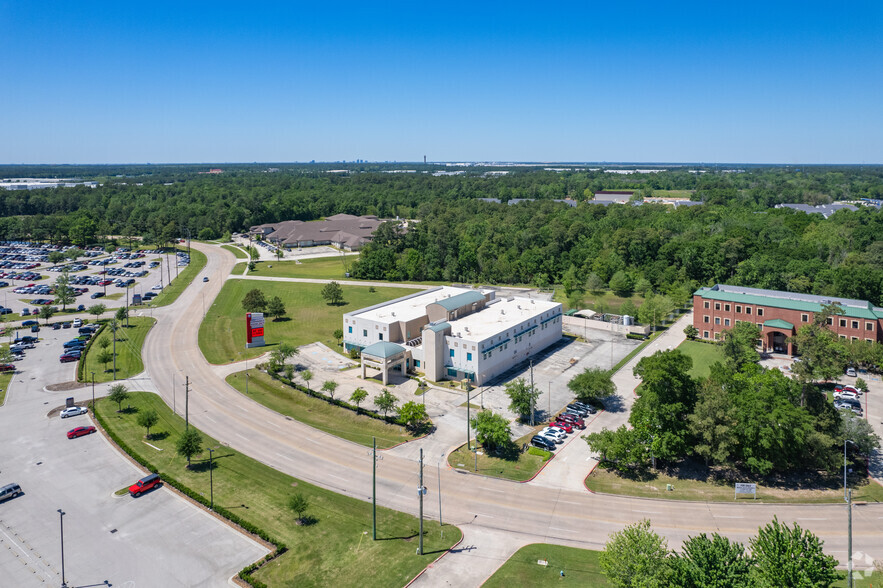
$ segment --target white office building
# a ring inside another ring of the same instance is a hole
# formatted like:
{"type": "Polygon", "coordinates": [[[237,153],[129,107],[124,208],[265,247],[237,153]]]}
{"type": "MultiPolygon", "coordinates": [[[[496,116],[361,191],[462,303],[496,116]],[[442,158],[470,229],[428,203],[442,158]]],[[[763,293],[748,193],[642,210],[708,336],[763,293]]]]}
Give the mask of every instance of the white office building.
{"type": "Polygon", "coordinates": [[[343,318],[344,344],[346,350],[355,348],[361,350],[363,377],[368,368],[380,370],[385,384],[390,371],[421,372],[430,380],[467,380],[477,385],[482,385],[562,338],[562,307],[560,303],[517,297],[498,299],[494,290],[477,290],[444,286],[436,288],[345,314],[343,318]]]}

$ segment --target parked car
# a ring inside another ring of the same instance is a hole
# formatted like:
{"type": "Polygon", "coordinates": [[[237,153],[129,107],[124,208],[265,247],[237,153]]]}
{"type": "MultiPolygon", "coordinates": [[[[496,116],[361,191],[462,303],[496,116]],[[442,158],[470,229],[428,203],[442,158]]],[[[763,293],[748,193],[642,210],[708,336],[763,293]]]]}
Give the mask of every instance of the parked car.
{"type": "Polygon", "coordinates": [[[67,432],[68,439],[72,439],[87,435],[96,432],[96,428],[93,426],[80,426],[82,427],[77,427],[67,432]]]}
{"type": "Polygon", "coordinates": [[[159,475],[154,473],[147,476],[141,479],[130,487],[129,490],[130,495],[137,497],[143,493],[156,487],[162,483],[159,475]]]}
{"type": "Polygon", "coordinates": [[[584,409],[590,414],[594,414],[598,411],[595,407],[589,404],[578,401],[575,401],[570,404],[575,405],[584,409]]]}
{"type": "Polygon", "coordinates": [[[555,443],[559,444],[563,443],[566,438],[566,434],[562,430],[551,427],[546,427],[537,434],[547,438],[552,439],[555,443]]]}
{"type": "Polygon", "coordinates": [[[61,323],[53,323],[52,325],[52,329],[55,330],[60,330],[62,326],[61,327],[61,323]]]}
{"type": "Polygon", "coordinates": [[[203,282],[208,282],[209,280],[209,279],[206,275],[203,279],[203,282]]]}
{"type": "Polygon", "coordinates": [[[62,410],[60,414],[61,418],[67,418],[73,416],[77,416],[88,412],[86,408],[78,406],[74,406],[62,410]]]}
{"type": "Polygon", "coordinates": [[[569,434],[573,432],[573,426],[565,421],[559,420],[555,420],[550,423],[549,426],[561,429],[566,433],[569,434]]]}
{"type": "Polygon", "coordinates": [[[856,371],[854,367],[848,367],[846,370],[846,376],[852,377],[856,377],[856,371]]]}
{"type": "Polygon", "coordinates": [[[4,486],[0,489],[0,502],[2,502],[15,497],[23,493],[20,487],[17,483],[12,483],[4,486]]]}
{"type": "Polygon", "coordinates": [[[15,365],[11,364],[0,364],[0,372],[14,372],[16,369],[15,365]]]}
{"type": "Polygon", "coordinates": [[[833,395],[835,399],[844,399],[849,398],[857,400],[859,395],[856,391],[843,389],[845,390],[839,391],[835,391],[833,395]]]}
{"type": "Polygon", "coordinates": [[[59,359],[61,363],[76,362],[81,358],[81,354],[79,352],[75,353],[68,353],[61,355],[59,359]]]}
{"type": "Polygon", "coordinates": [[[554,451],[556,447],[555,442],[543,436],[539,435],[534,435],[531,439],[531,445],[538,448],[550,451],[554,451]]]}
{"type": "Polygon", "coordinates": [[[102,292],[96,292],[92,294],[91,294],[90,298],[92,299],[96,299],[104,296],[104,293],[102,292]]]}
{"type": "Polygon", "coordinates": [[[22,322],[22,326],[24,327],[28,327],[39,324],[36,320],[27,320],[22,322]]]}
{"type": "Polygon", "coordinates": [[[34,333],[38,333],[40,330],[40,329],[39,325],[35,325],[37,324],[33,325],[32,325],[30,330],[34,333]]]}
{"type": "Polygon", "coordinates": [[[577,415],[570,413],[561,413],[557,418],[558,421],[566,422],[579,429],[585,429],[586,427],[584,419],[583,419],[577,415]]]}
{"type": "Polygon", "coordinates": [[[566,408],[573,413],[577,414],[582,417],[584,417],[589,414],[589,411],[585,408],[581,406],[571,403],[573,404],[568,404],[566,408]]]}
{"type": "Polygon", "coordinates": [[[62,328],[67,329],[67,328],[71,328],[72,324],[71,322],[63,322],[62,324],[62,328]]]}
{"type": "Polygon", "coordinates": [[[21,314],[23,316],[30,316],[30,309],[26,308],[24,308],[21,314]]]}
{"type": "Polygon", "coordinates": [[[84,312],[86,309],[85,305],[81,304],[79,305],[78,305],[76,310],[79,312],[84,312]]]}
{"type": "Polygon", "coordinates": [[[73,328],[80,328],[82,325],[82,320],[78,318],[76,320],[75,318],[72,324],[73,328]]]}

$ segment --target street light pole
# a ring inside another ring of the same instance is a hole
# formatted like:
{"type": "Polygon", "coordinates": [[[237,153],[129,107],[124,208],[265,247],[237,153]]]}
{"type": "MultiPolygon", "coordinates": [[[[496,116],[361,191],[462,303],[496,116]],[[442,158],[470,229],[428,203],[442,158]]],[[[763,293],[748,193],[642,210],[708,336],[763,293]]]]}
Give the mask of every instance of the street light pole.
{"type": "Polygon", "coordinates": [[[91,371],[92,381],[92,409],[94,415],[95,395],[95,388],[94,371],[91,371]]]}
{"type": "Polygon", "coordinates": [[[852,549],[852,511],[851,488],[847,493],[848,523],[848,547],[847,574],[848,588],[853,588],[853,572],[852,549]]]}
{"type": "Polygon", "coordinates": [[[60,515],[60,521],[61,543],[61,557],[62,579],[62,588],[67,588],[65,576],[64,553],[64,545],[63,522],[63,517],[66,513],[61,509],[56,510],[60,515]]]}
{"type": "Polygon", "coordinates": [[[853,441],[848,439],[844,439],[844,468],[843,472],[844,482],[844,500],[847,501],[847,443],[852,443],[854,446],[855,444],[853,441]]]}
{"type": "Polygon", "coordinates": [[[377,528],[376,505],[376,464],[377,460],[376,445],[376,437],[373,437],[372,466],[372,539],[376,541],[377,537],[377,528]]]}
{"type": "Polygon", "coordinates": [[[214,511],[213,510],[213,455],[214,449],[208,448],[210,455],[210,510],[214,511]]]}

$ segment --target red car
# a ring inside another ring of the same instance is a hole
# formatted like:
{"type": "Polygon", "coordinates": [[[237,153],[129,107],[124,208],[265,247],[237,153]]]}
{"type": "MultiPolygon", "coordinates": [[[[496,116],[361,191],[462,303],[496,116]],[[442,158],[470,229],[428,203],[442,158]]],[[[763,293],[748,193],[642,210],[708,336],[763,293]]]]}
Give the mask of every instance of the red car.
{"type": "Polygon", "coordinates": [[[142,493],[158,486],[161,482],[159,475],[154,473],[147,476],[141,479],[130,487],[129,490],[130,495],[137,497],[142,493]]]}
{"type": "Polygon", "coordinates": [[[60,363],[75,362],[80,359],[80,354],[65,354],[60,356],[60,363]]]}
{"type": "Polygon", "coordinates": [[[10,371],[14,372],[17,368],[12,364],[0,364],[0,372],[10,372],[10,371]]]}
{"type": "Polygon", "coordinates": [[[548,424],[551,427],[556,427],[563,430],[569,434],[573,432],[573,427],[571,424],[561,421],[554,421],[548,424]]]}
{"type": "Polygon", "coordinates": [[[69,439],[73,439],[96,432],[96,428],[93,426],[80,426],[82,427],[77,427],[67,432],[67,436],[69,439]]]}
{"type": "Polygon", "coordinates": [[[585,421],[581,418],[575,415],[569,414],[562,414],[557,417],[557,421],[565,422],[577,428],[582,429],[586,429],[585,421]]]}

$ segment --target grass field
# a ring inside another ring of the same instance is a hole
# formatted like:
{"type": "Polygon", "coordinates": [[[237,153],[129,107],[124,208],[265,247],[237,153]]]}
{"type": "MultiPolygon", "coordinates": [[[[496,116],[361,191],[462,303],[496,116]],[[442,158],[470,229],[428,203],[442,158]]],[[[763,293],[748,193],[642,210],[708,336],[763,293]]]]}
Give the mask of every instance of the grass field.
{"type": "MultiPolygon", "coordinates": [[[[619,495],[677,500],[728,502],[734,501],[734,484],[673,477],[659,472],[650,480],[635,480],[622,477],[617,474],[597,467],[586,481],[586,486],[592,491],[619,495]],[[667,484],[672,484],[674,490],[666,491],[667,484]]],[[[757,483],[757,501],[768,503],[843,503],[843,488],[823,489],[788,489],[776,487],[773,488],[757,483]]],[[[853,501],[883,502],[883,486],[867,479],[859,487],[853,486],[853,501]]],[[[753,501],[753,498],[741,497],[739,501],[753,501]]],[[[755,481],[746,479],[740,481],[749,482],[755,481]]]]}
{"type": "MultiPolygon", "coordinates": [[[[378,541],[371,540],[372,515],[370,503],[346,497],[285,475],[203,435],[203,448],[215,448],[212,474],[214,501],[284,542],[289,550],[256,573],[256,578],[272,587],[295,586],[383,587],[404,585],[444,551],[458,541],[461,535],[459,529],[429,521],[424,522],[424,556],[415,555],[419,522],[415,517],[377,507],[378,541]],[[305,513],[311,524],[295,525],[295,514],[287,508],[287,502],[297,492],[308,498],[309,507],[305,513]]],[[[123,414],[116,412],[117,405],[105,399],[98,401],[96,409],[110,428],[143,458],[155,465],[161,474],[169,474],[202,495],[208,497],[210,480],[208,450],[194,458],[192,470],[185,469],[186,461],[175,453],[175,444],[184,428],[183,419],[173,414],[161,399],[152,394],[137,391],[125,402],[136,410],[123,414]],[[151,444],[163,451],[157,451],[144,443],[145,429],[136,425],[137,410],[156,410],[160,422],[151,429],[151,444]]],[[[150,493],[138,500],[150,502],[150,493]]]]}
{"type": "Polygon", "coordinates": [[[238,247],[230,245],[221,245],[221,248],[229,251],[234,254],[237,259],[248,259],[248,255],[244,251],[238,247]]]}
{"type": "Polygon", "coordinates": [[[319,341],[334,349],[338,342],[333,336],[334,330],[342,328],[342,315],[346,312],[407,295],[417,290],[378,287],[374,293],[370,292],[368,287],[343,284],[344,303],[336,306],[329,305],[321,296],[322,284],[291,283],[232,279],[226,281],[214,303],[208,310],[199,330],[199,343],[201,351],[210,363],[221,364],[258,356],[272,349],[272,347],[245,349],[245,312],[240,305],[244,295],[253,288],[261,289],[267,299],[278,296],[283,300],[288,313],[283,321],[267,320],[265,327],[265,340],[269,347],[283,341],[296,346],[319,341]]]}
{"type": "Polygon", "coordinates": [[[483,584],[483,588],[511,588],[525,586],[536,587],[567,586],[601,587],[612,586],[600,570],[599,561],[600,551],[596,551],[549,544],[532,544],[523,547],[514,554],[483,584]],[[537,562],[541,560],[548,563],[544,566],[537,562]],[[561,571],[565,573],[564,577],[559,576],[561,571]]]}
{"type": "MultiPolygon", "coordinates": [[[[293,260],[275,261],[263,261],[256,264],[255,271],[249,272],[250,276],[273,277],[285,277],[346,280],[344,262],[341,256],[307,259],[298,263],[293,260]]],[[[346,255],[347,268],[351,268],[354,261],[358,259],[359,255],[346,255]]],[[[239,263],[233,270],[233,275],[240,274],[245,270],[245,264],[239,263]]]]}
{"type": "MultiPolygon", "coordinates": [[[[532,432],[526,436],[515,441],[516,450],[510,459],[488,455],[479,449],[482,454],[478,456],[476,472],[475,452],[467,449],[465,444],[459,447],[448,455],[448,462],[451,467],[482,475],[518,481],[526,481],[533,477],[547,460],[540,456],[520,451],[522,444],[529,442],[532,432]]],[[[473,437],[472,446],[475,447],[475,441],[473,437]]]]}
{"type": "MultiPolygon", "coordinates": [[[[205,255],[196,249],[192,249],[190,258],[191,260],[187,267],[179,270],[179,275],[172,279],[171,283],[164,288],[151,302],[151,306],[165,306],[173,303],[206,265],[207,259],[205,255]]],[[[186,248],[180,248],[180,250],[186,250],[186,248]]]]}
{"type": "Polygon", "coordinates": [[[714,344],[695,341],[685,341],[676,348],[692,358],[693,362],[693,366],[688,374],[695,378],[705,378],[709,375],[711,365],[716,362],[723,362],[725,358],[719,346],[714,344]]]}
{"type": "Polygon", "coordinates": [[[14,375],[14,372],[8,372],[4,373],[0,373],[0,406],[2,406],[5,401],[7,391],[14,375]]]}
{"type": "MultiPolygon", "coordinates": [[[[129,317],[129,327],[123,326],[117,329],[117,335],[116,350],[117,354],[116,365],[116,379],[125,379],[141,373],[144,369],[141,353],[145,337],[156,321],[150,317],[129,317]]],[[[112,333],[109,327],[105,326],[95,338],[95,342],[90,346],[85,358],[86,363],[83,371],[84,381],[91,382],[91,372],[95,372],[95,383],[113,381],[113,364],[109,361],[106,371],[104,365],[96,360],[102,350],[97,341],[105,337],[112,344],[106,349],[113,351],[112,333]]]]}
{"type": "Polygon", "coordinates": [[[692,190],[653,190],[652,194],[654,197],[665,198],[690,198],[694,191],[692,190]]]}
{"type": "MultiPolygon", "coordinates": [[[[617,296],[612,292],[606,291],[598,295],[593,294],[589,292],[585,293],[582,303],[579,308],[585,309],[589,309],[617,314],[621,306],[625,301],[630,299],[636,307],[640,307],[643,302],[644,298],[636,294],[629,298],[617,296]]],[[[563,288],[556,288],[554,298],[554,302],[560,302],[567,309],[571,309],[563,288]]]]}
{"type": "MultiPolygon", "coordinates": [[[[254,369],[249,369],[248,396],[275,411],[330,434],[370,447],[372,446],[372,437],[376,437],[378,448],[387,448],[415,438],[403,427],[387,423],[323,401],[274,380],[265,373],[254,369]]],[[[245,372],[237,372],[227,377],[226,381],[241,393],[245,394],[245,372]]],[[[361,405],[370,409],[372,400],[369,396],[361,405]]],[[[321,386],[320,382],[311,381],[311,387],[321,386]]]]}

